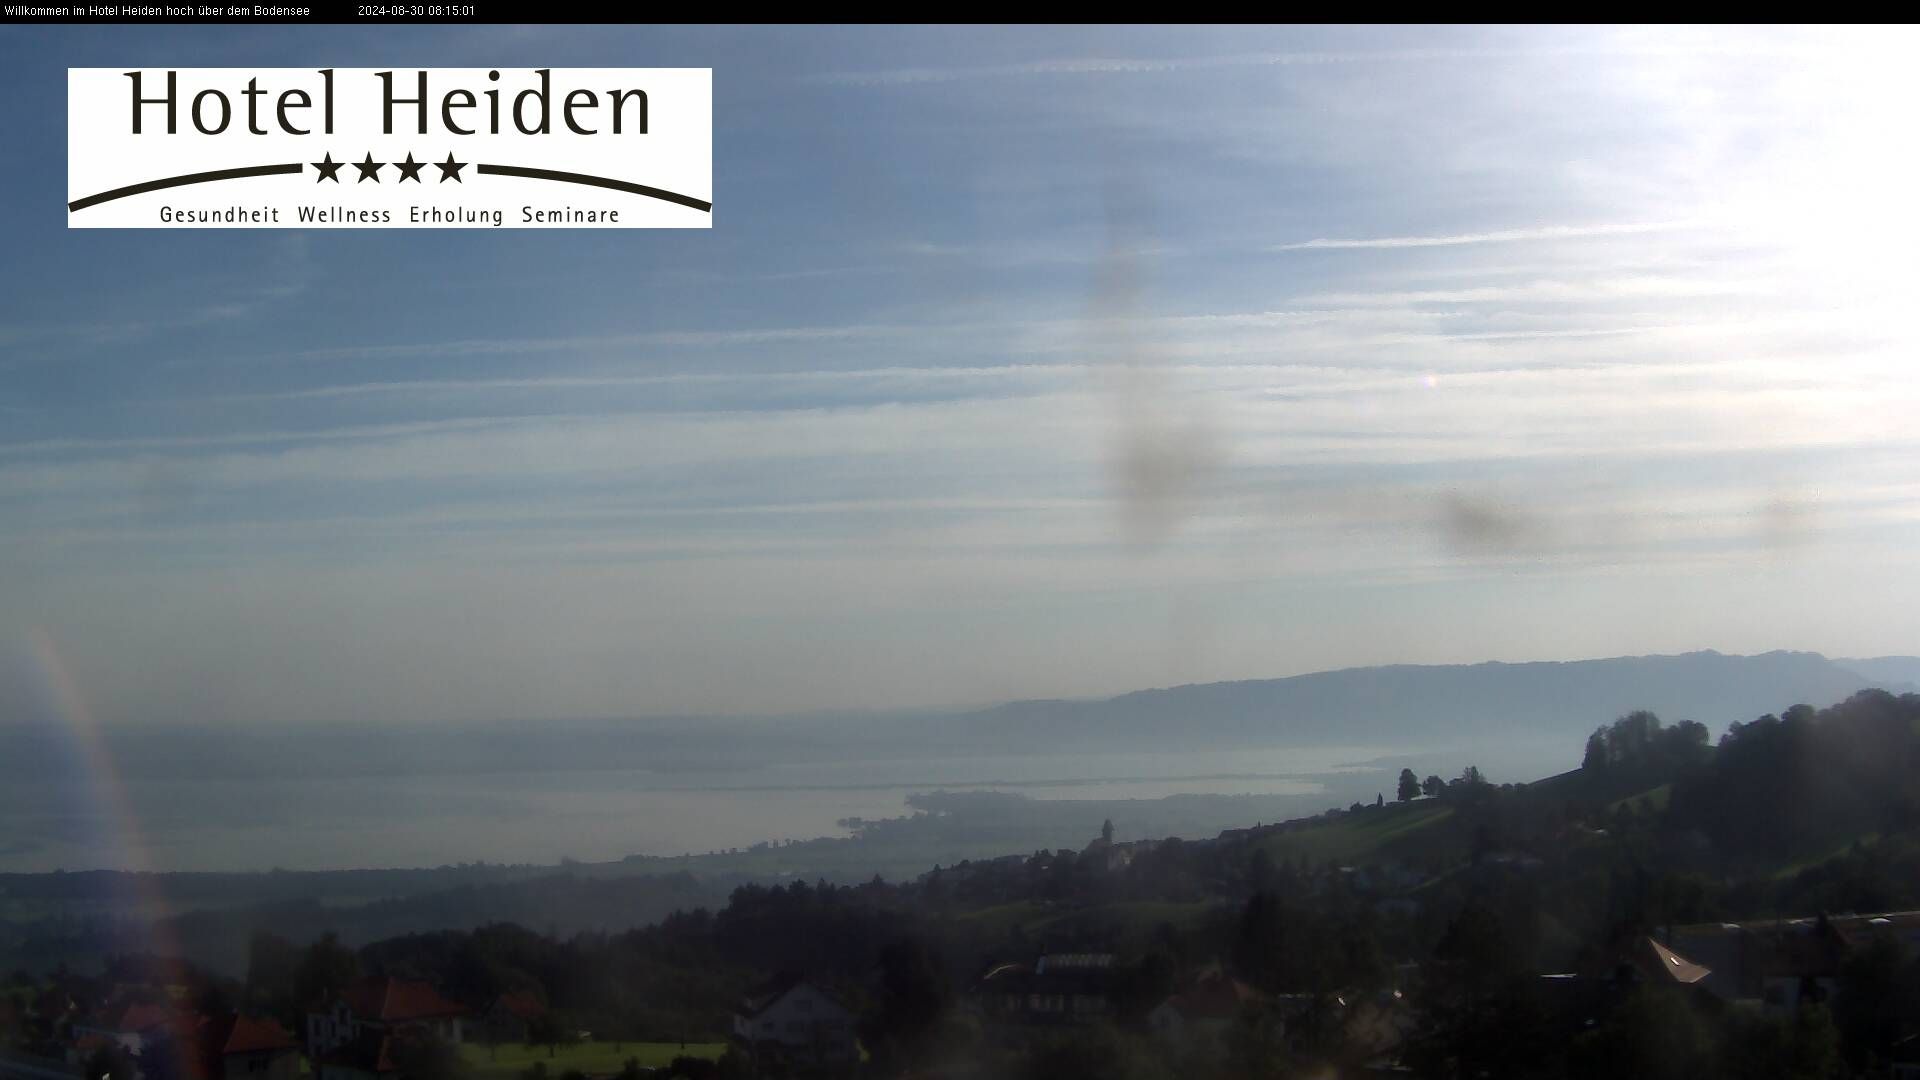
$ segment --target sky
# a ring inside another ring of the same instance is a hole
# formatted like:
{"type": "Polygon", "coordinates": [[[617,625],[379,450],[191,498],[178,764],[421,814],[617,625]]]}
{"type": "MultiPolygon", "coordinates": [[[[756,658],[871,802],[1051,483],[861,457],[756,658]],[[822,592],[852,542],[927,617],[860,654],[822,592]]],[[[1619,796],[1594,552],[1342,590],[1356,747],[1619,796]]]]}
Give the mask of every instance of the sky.
{"type": "Polygon", "coordinates": [[[7,27],[0,35],[0,391],[0,724],[36,720],[77,695],[98,725],[472,724],[515,719],[912,707],[1065,696],[1349,666],[1795,648],[1843,656],[1920,652],[1920,499],[1914,101],[1913,32],[1642,29],[694,29],[459,26],[199,29],[7,27]],[[64,67],[712,66],[715,92],[714,227],[709,231],[68,231],[64,208],[64,67]]]}

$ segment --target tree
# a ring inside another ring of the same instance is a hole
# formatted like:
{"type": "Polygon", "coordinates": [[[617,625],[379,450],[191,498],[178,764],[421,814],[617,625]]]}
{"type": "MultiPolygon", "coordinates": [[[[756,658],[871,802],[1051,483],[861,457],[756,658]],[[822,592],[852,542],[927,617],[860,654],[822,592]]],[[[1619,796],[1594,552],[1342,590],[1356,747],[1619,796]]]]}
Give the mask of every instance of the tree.
{"type": "Polygon", "coordinates": [[[949,1010],[949,985],[938,956],[919,938],[909,937],[889,943],[880,949],[879,966],[881,988],[879,1010],[863,1023],[862,1037],[876,1060],[897,1069],[917,1063],[930,1049],[949,1010]]]}
{"type": "Polygon", "coordinates": [[[1604,770],[1608,763],[1608,750],[1604,727],[1590,735],[1587,741],[1581,766],[1583,771],[1594,773],[1604,770]]]}
{"type": "Polygon", "coordinates": [[[1262,1077],[1287,1075],[1295,1064],[1287,1041],[1288,1017],[1271,1001],[1256,1001],[1241,1011],[1228,1028],[1222,1040],[1228,1075],[1238,1077],[1262,1077]]]}
{"type": "Polygon", "coordinates": [[[1578,1037],[1570,1055],[1574,1077],[1612,1080],[1623,1076],[1652,1080],[1685,1080],[1709,1074],[1713,1050],[1709,1029],[1685,998],[1644,987],[1613,1011],[1600,1028],[1578,1037]]]}
{"type": "Polygon", "coordinates": [[[569,1017],[552,1010],[546,1010],[527,1022],[527,1043],[528,1047],[543,1046],[548,1049],[550,1059],[555,1057],[558,1045],[575,1045],[579,1040],[578,1028],[569,1017]]]}
{"type": "Polygon", "coordinates": [[[1176,963],[1168,952],[1156,949],[1143,956],[1138,964],[1125,968],[1114,982],[1112,994],[1117,1015],[1124,1024],[1143,1029],[1147,1014],[1169,996],[1175,988],[1176,963]]]}
{"type": "Polygon", "coordinates": [[[1031,1080],[1149,1080],[1166,1074],[1155,1067],[1153,1055],[1134,1038],[1108,1027],[1090,1027],[1039,1041],[1027,1058],[1025,1065],[1016,1075],[1031,1080]]]}
{"type": "Polygon", "coordinates": [[[1379,975],[1380,963],[1377,946],[1367,928],[1354,913],[1330,914],[1309,904],[1289,903],[1288,898],[1272,892],[1254,893],[1241,911],[1232,947],[1235,972],[1251,984],[1276,993],[1315,993],[1371,983],[1379,975]]]}
{"type": "Polygon", "coordinates": [[[1445,791],[1445,783],[1439,776],[1430,774],[1421,783],[1421,792],[1428,797],[1439,797],[1445,791]]]}
{"type": "Polygon", "coordinates": [[[396,1038],[392,1045],[392,1061],[406,1080],[466,1080],[467,1068],[456,1047],[430,1034],[418,1033],[396,1038]]]}
{"type": "Polygon", "coordinates": [[[294,1013],[299,1007],[314,1003],[294,1000],[296,976],[301,960],[301,952],[288,940],[265,930],[256,930],[249,939],[246,993],[248,1004],[272,1014],[283,1021],[295,1020],[294,1013]]]}
{"type": "Polygon", "coordinates": [[[1403,768],[1399,776],[1397,791],[1397,800],[1401,802],[1408,802],[1418,797],[1421,793],[1420,782],[1411,768],[1403,768]]]}
{"type": "Polygon", "coordinates": [[[1736,1012],[1725,1036],[1721,1074],[1748,1080],[1835,1080],[1848,1074],[1840,1054],[1839,1038],[1830,1013],[1823,1005],[1813,1005],[1798,1009],[1791,1017],[1744,1016],[1736,1012]]]}
{"type": "Polygon", "coordinates": [[[135,1060],[141,1080],[181,1080],[186,1075],[181,1047],[170,1032],[158,1031],[143,1035],[141,1049],[135,1060]]]}
{"type": "Polygon", "coordinates": [[[1524,960],[1516,955],[1510,929],[1493,910],[1479,903],[1470,903],[1453,918],[1437,945],[1428,973],[1439,998],[1474,999],[1490,994],[1502,983],[1519,972],[1524,960]]]}
{"type": "Polygon", "coordinates": [[[1920,1001],[1920,966],[1909,960],[1898,939],[1888,935],[1878,935],[1863,948],[1854,950],[1841,965],[1839,991],[1833,1006],[1833,1017],[1857,1069],[1866,1067],[1868,1055],[1887,1055],[1902,1033],[1903,1020],[1911,1002],[1920,1001]]]}
{"type": "Polygon", "coordinates": [[[345,990],[359,975],[359,963],[356,954],[340,942],[334,933],[328,932],[312,943],[301,957],[295,972],[293,989],[296,1006],[303,1007],[318,1004],[331,995],[345,990]]]}

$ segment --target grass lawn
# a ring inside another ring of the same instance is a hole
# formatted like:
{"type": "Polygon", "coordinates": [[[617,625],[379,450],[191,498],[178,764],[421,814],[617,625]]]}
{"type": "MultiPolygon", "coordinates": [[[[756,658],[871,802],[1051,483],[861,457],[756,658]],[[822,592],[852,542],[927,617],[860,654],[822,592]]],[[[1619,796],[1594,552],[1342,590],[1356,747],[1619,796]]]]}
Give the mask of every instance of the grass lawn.
{"type": "Polygon", "coordinates": [[[1665,811],[1670,801],[1672,785],[1669,783],[1620,799],[1609,805],[1608,811],[1613,812],[1624,806],[1631,804],[1637,808],[1641,800],[1645,798],[1654,811],[1665,811]]]}
{"type": "Polygon", "coordinates": [[[1453,808],[1433,799],[1406,804],[1391,804],[1379,809],[1370,809],[1357,816],[1350,815],[1333,822],[1292,829],[1266,838],[1263,845],[1272,857],[1292,860],[1304,857],[1315,864],[1333,860],[1344,863],[1362,861],[1376,854],[1391,843],[1444,822],[1453,815],[1453,808]]]}
{"type": "Polygon", "coordinates": [[[717,1043],[687,1043],[683,1050],[679,1043],[613,1042],[590,1041],[557,1048],[551,1058],[546,1047],[528,1047],[523,1044],[503,1044],[491,1050],[485,1045],[466,1043],[460,1046],[461,1055],[472,1067],[475,1080],[515,1080],[521,1072],[535,1062],[545,1063],[550,1078],[573,1068],[590,1075],[617,1075],[628,1058],[636,1058],[642,1067],[659,1067],[682,1055],[711,1059],[719,1056],[726,1047],[717,1043]]]}
{"type": "Polygon", "coordinates": [[[1848,840],[1827,851],[1811,855],[1784,865],[1772,875],[1773,880],[1780,881],[1789,879],[1804,871],[1845,854],[1857,843],[1867,848],[1878,842],[1880,833],[1871,831],[1853,839],[1848,840]]]}

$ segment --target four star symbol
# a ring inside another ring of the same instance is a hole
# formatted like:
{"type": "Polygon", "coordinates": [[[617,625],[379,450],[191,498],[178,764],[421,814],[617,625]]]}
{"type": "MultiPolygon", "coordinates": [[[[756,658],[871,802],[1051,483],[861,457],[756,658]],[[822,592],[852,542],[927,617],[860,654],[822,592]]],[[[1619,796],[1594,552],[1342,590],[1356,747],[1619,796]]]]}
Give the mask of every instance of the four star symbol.
{"type": "Polygon", "coordinates": [[[417,183],[421,183],[419,173],[427,162],[414,162],[410,150],[404,162],[394,164],[401,174],[398,182],[403,182],[410,179],[417,183]]]}
{"type": "Polygon", "coordinates": [[[319,172],[316,183],[326,180],[330,180],[338,184],[339,180],[337,174],[338,170],[346,164],[345,162],[333,162],[329,151],[321,161],[311,163],[319,172]]]}
{"type": "Polygon", "coordinates": [[[380,183],[379,170],[391,163],[400,173],[399,182],[410,180],[421,184],[420,172],[430,163],[440,170],[439,183],[450,181],[465,183],[460,171],[469,163],[457,162],[450,151],[445,161],[440,163],[416,162],[409,150],[403,162],[390,163],[373,161],[371,153],[367,153],[361,162],[334,162],[329,150],[320,161],[310,163],[318,173],[315,182],[330,181],[340,183],[338,171],[350,163],[359,173],[356,183],[371,179],[376,183],[380,183]]]}

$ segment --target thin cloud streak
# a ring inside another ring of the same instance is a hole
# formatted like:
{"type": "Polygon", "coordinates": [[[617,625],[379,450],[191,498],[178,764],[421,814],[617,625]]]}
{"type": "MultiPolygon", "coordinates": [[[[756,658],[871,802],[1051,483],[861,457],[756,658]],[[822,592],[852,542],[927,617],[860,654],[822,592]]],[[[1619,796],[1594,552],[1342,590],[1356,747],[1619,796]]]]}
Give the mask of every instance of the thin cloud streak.
{"type": "Polygon", "coordinates": [[[1627,236],[1697,230],[1703,227],[1700,222],[1672,221],[1574,226],[1564,225],[1494,230],[1474,233],[1370,238],[1320,238],[1299,242],[1276,245],[1270,249],[1277,252],[1315,250],[1381,250],[1480,245],[1525,242],[1576,240],[1596,237],[1627,236]]]}

